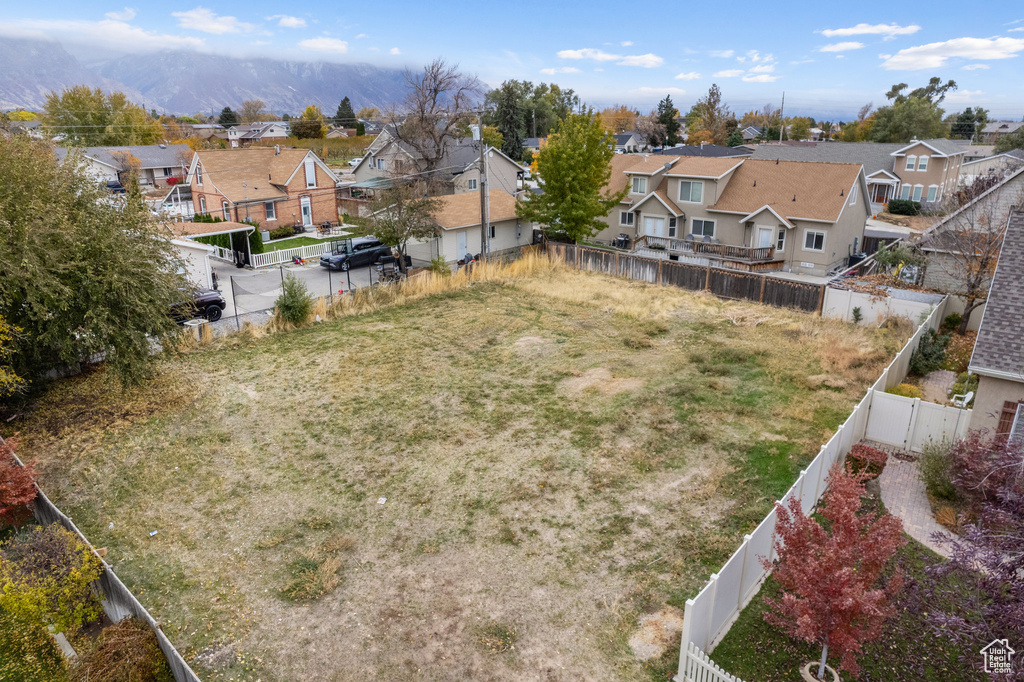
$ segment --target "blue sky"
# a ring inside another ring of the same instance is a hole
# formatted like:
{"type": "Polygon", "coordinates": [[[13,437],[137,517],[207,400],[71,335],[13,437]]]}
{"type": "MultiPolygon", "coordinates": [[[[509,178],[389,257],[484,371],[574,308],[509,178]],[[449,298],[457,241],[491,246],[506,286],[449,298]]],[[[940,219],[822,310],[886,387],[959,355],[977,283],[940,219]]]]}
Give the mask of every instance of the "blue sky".
{"type": "Polygon", "coordinates": [[[644,10],[612,2],[574,3],[563,2],[461,3],[400,2],[300,4],[255,0],[130,4],[53,0],[39,4],[22,3],[0,10],[0,34],[45,37],[107,49],[146,52],[187,49],[241,56],[264,56],[308,61],[367,62],[384,66],[415,68],[440,55],[493,86],[508,78],[554,82],[574,89],[590,104],[602,107],[620,102],[646,111],[668,92],[683,111],[714,82],[737,113],[779,102],[785,90],[787,113],[809,113],[820,117],[849,118],[865,103],[885,104],[884,94],[894,82],[922,85],[933,75],[956,80],[961,89],[947,98],[947,111],[978,104],[992,110],[993,117],[1024,118],[1024,2],[851,3],[778,4],[752,3],[654,3],[644,10]]]}

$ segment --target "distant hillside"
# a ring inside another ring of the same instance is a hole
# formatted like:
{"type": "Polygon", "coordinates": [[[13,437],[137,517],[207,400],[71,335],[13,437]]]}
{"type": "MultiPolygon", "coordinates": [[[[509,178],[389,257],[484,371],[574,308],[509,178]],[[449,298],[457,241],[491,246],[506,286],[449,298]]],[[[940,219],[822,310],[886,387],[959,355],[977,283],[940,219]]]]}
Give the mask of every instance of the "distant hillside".
{"type": "Polygon", "coordinates": [[[323,62],[292,62],[269,59],[241,59],[183,51],[179,52],[125,56],[86,67],[57,43],[39,40],[0,38],[0,108],[42,108],[47,92],[78,84],[123,91],[145,107],[176,114],[213,113],[228,105],[236,109],[244,99],[262,99],[272,112],[297,114],[308,104],[319,104],[326,113],[333,113],[342,97],[349,96],[354,109],[398,103],[406,94],[402,71],[363,64],[339,64],[323,62]]]}

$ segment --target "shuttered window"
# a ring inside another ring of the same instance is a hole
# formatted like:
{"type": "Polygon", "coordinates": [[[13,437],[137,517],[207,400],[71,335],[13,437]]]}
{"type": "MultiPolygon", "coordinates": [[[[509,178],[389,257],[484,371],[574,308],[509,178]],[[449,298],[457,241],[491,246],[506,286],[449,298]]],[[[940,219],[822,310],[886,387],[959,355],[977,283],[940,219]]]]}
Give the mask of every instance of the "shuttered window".
{"type": "Polygon", "coordinates": [[[997,435],[1008,435],[1013,431],[1015,426],[1018,433],[1024,430],[1024,416],[1019,417],[1018,412],[1024,413],[1020,407],[1022,403],[1010,401],[1005,401],[1000,416],[999,423],[997,429],[997,435]]]}

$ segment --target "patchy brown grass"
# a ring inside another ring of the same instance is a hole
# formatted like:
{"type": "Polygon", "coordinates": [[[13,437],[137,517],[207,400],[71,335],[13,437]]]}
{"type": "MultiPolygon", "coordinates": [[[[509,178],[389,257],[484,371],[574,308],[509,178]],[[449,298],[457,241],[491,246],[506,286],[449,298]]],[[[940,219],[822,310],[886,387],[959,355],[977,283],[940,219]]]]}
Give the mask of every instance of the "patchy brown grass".
{"type": "Polygon", "coordinates": [[[116,570],[208,680],[523,679],[639,680],[669,672],[678,660],[677,646],[640,662],[629,645],[642,616],[681,606],[767,512],[850,409],[901,342],[895,333],[578,272],[528,259],[459,278],[428,278],[335,301],[325,322],[290,331],[253,330],[168,356],[155,383],[133,394],[114,392],[99,373],[57,384],[27,421],[3,427],[21,432],[23,457],[40,459],[41,485],[97,545],[105,546],[116,570]],[[804,377],[823,374],[836,380],[809,386],[804,377]]]}

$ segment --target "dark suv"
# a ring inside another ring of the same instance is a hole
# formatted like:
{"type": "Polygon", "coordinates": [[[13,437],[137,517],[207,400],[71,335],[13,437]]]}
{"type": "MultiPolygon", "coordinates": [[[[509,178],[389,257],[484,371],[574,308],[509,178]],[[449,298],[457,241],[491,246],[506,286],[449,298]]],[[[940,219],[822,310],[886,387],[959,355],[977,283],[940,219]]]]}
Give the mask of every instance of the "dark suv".
{"type": "Polygon", "coordinates": [[[354,267],[366,266],[393,255],[391,248],[372,236],[363,237],[332,241],[329,250],[320,257],[320,265],[332,269],[346,271],[354,267]]]}
{"type": "Polygon", "coordinates": [[[220,292],[213,290],[201,289],[194,293],[191,301],[184,301],[171,307],[171,315],[179,324],[198,317],[203,317],[212,322],[219,320],[226,306],[226,301],[220,292]]]}

